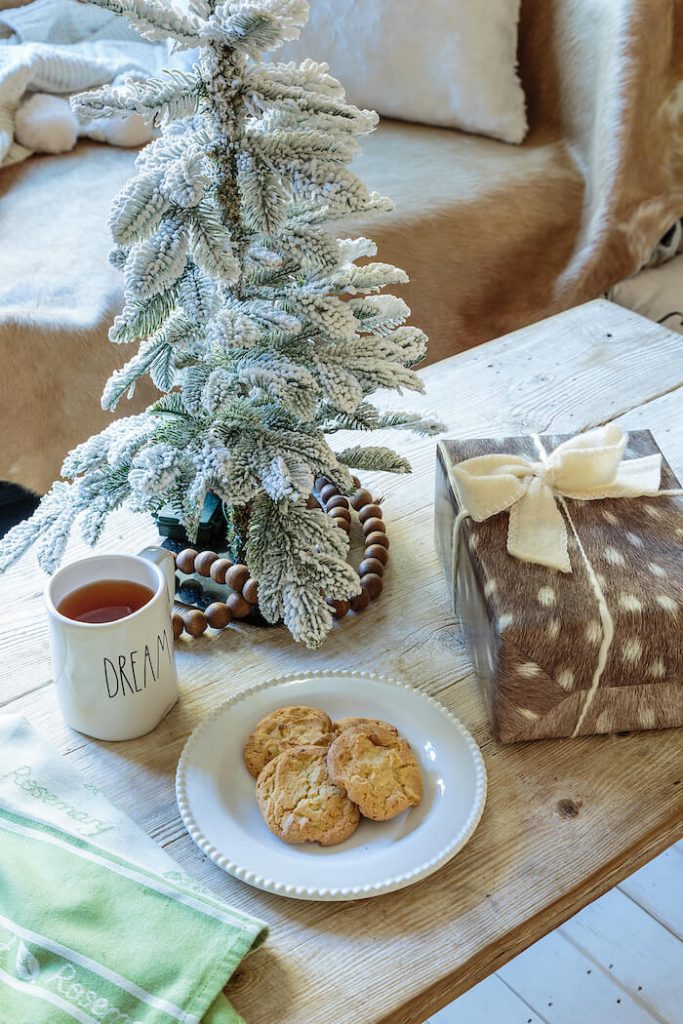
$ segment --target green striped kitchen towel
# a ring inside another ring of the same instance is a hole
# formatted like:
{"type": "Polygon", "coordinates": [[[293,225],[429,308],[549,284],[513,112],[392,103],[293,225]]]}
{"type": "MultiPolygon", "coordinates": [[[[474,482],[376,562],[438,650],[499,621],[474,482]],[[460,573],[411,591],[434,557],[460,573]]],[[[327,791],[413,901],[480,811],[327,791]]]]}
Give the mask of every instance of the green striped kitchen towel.
{"type": "Polygon", "coordinates": [[[221,991],[241,960],[267,937],[263,923],[222,903],[180,871],[178,866],[96,788],[89,785],[18,716],[0,715],[0,1024],[238,1024],[241,1020],[221,991]]]}

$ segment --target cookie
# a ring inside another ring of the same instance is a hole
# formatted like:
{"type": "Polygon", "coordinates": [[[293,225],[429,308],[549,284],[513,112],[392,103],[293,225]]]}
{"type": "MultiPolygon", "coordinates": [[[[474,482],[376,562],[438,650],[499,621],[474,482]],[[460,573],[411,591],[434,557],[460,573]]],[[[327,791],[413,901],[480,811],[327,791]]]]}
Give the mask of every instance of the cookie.
{"type": "Polygon", "coordinates": [[[276,836],[290,844],[316,842],[323,846],[331,846],[342,842],[351,836],[357,827],[360,817],[359,810],[338,787],[331,782],[327,767],[327,748],[319,746],[299,746],[286,750],[268,763],[260,773],[256,785],[256,795],[261,813],[268,827],[276,836]]]}
{"type": "Polygon", "coordinates": [[[274,711],[262,718],[243,746],[244,763],[252,776],[257,777],[269,761],[290,747],[305,745],[327,745],[336,734],[332,721],[321,708],[302,706],[287,706],[274,711]]]}
{"type": "Polygon", "coordinates": [[[332,782],[338,785],[359,808],[361,814],[374,820],[387,820],[418,804],[422,795],[422,780],[418,764],[408,742],[390,728],[371,725],[344,730],[331,744],[327,756],[328,769],[332,782]]]}
{"type": "Polygon", "coordinates": [[[350,729],[371,727],[369,728],[383,728],[398,736],[398,731],[395,726],[381,720],[359,717],[349,717],[337,720],[333,723],[338,733],[342,733],[350,729]]]}

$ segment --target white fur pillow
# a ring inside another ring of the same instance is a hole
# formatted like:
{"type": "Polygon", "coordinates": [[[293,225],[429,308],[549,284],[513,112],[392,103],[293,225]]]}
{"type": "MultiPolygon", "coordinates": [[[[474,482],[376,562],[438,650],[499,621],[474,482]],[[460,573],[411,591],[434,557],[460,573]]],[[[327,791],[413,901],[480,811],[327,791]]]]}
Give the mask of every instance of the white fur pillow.
{"type": "Polygon", "coordinates": [[[448,127],[455,127],[519,144],[527,130],[524,93],[517,73],[517,34],[520,0],[310,0],[310,18],[299,39],[275,52],[272,59],[300,61],[307,57],[329,63],[332,74],[344,83],[350,102],[374,109],[384,116],[448,127]]]}

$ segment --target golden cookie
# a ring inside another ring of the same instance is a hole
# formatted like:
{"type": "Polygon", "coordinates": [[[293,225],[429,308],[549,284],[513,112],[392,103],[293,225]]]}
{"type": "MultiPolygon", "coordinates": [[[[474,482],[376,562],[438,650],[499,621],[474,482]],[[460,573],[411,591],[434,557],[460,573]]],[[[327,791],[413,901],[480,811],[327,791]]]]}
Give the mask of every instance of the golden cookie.
{"type": "Polygon", "coordinates": [[[357,827],[360,817],[358,809],[329,778],[326,761],[327,749],[320,746],[300,746],[286,750],[268,763],[259,775],[256,785],[256,796],[263,817],[268,827],[276,836],[290,844],[317,842],[323,846],[331,846],[342,842],[351,836],[357,827]]]}
{"type": "Polygon", "coordinates": [[[333,741],[328,752],[327,761],[330,778],[357,805],[364,816],[376,820],[387,820],[418,804],[422,795],[422,778],[414,755],[407,741],[389,729],[371,725],[348,729],[333,741]]]}
{"type": "Polygon", "coordinates": [[[398,736],[398,731],[395,726],[381,720],[359,717],[349,717],[337,720],[333,723],[336,729],[340,734],[350,729],[371,727],[369,728],[382,728],[398,736]]]}
{"type": "Polygon", "coordinates": [[[336,733],[332,722],[328,715],[320,708],[303,706],[289,706],[272,711],[262,719],[248,738],[243,749],[243,757],[246,768],[256,778],[268,762],[290,747],[304,745],[327,746],[336,733]]]}

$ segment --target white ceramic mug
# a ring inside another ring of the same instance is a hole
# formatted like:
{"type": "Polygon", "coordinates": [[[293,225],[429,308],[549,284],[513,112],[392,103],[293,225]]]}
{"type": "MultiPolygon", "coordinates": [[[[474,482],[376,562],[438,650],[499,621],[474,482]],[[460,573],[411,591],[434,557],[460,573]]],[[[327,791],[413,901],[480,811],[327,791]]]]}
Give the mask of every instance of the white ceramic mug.
{"type": "Polygon", "coordinates": [[[179,694],[174,655],[171,613],[175,588],[173,554],[162,548],[149,547],[135,555],[114,554],[91,557],[65,566],[50,579],[45,592],[51,646],[59,704],[65,721],[76,730],[101,740],[125,740],[141,736],[155,728],[177,701],[179,694]],[[121,619],[102,623],[78,622],[60,613],[58,607],[68,594],[91,583],[109,579],[133,581],[150,589],[154,596],[136,611],[121,619]]]}

